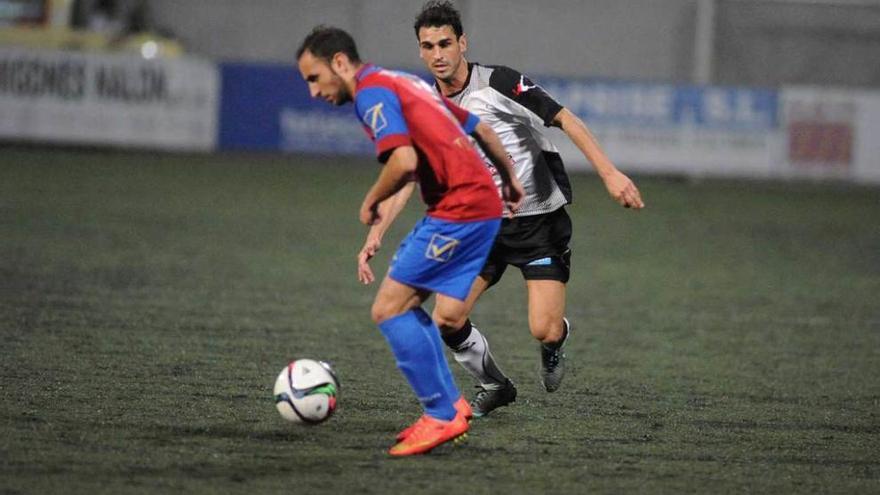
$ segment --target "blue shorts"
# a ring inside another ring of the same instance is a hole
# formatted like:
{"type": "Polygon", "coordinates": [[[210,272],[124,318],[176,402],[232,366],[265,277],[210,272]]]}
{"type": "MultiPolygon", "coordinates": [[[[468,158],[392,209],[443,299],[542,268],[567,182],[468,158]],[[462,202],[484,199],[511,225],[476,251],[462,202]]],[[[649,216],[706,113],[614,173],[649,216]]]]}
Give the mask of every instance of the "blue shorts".
{"type": "Polygon", "coordinates": [[[464,301],[470,292],[471,285],[482,269],[486,261],[501,223],[500,219],[465,222],[452,222],[430,217],[426,217],[419,221],[411,232],[402,242],[392,260],[389,275],[394,280],[409,286],[443,294],[464,301]]]}

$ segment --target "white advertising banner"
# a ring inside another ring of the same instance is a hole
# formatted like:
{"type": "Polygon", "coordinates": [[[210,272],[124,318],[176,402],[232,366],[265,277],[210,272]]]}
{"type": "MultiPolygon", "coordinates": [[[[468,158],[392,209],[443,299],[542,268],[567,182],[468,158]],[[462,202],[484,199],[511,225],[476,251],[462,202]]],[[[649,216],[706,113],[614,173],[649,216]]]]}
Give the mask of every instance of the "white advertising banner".
{"type": "MultiPolygon", "coordinates": [[[[782,151],[782,134],[778,118],[778,92],[767,89],[688,86],[654,83],[557,80],[543,86],[563,104],[585,120],[611,159],[627,171],[725,177],[769,177],[778,175],[782,151]]],[[[557,135],[553,141],[558,144],[567,164],[585,168],[586,160],[568,140],[557,135]]]]}
{"type": "Polygon", "coordinates": [[[2,48],[0,52],[0,138],[24,141],[104,145],[177,150],[212,150],[216,148],[219,92],[219,75],[215,64],[197,59],[185,58],[147,60],[130,55],[102,54],[2,48]]]}
{"type": "MultiPolygon", "coordinates": [[[[695,176],[798,179],[831,179],[862,183],[880,183],[880,91],[807,87],[789,87],[774,89],[691,86],[620,81],[551,80],[544,87],[564,105],[584,119],[612,160],[627,171],[695,176]]],[[[571,168],[587,167],[585,158],[560,132],[554,130],[552,137],[571,168]]]]}

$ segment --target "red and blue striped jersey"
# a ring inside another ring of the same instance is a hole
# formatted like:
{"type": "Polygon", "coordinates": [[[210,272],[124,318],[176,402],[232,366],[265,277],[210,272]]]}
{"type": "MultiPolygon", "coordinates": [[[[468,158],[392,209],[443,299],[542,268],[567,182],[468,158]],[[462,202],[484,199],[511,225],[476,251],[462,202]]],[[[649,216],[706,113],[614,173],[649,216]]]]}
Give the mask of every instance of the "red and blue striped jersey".
{"type": "Polygon", "coordinates": [[[416,176],[429,216],[451,221],[472,221],[499,218],[502,214],[502,206],[498,191],[488,170],[467,135],[475,129],[480,120],[473,114],[434,92],[430,85],[415,75],[387,70],[368,64],[358,70],[356,92],[354,97],[356,113],[369,137],[374,141],[378,158],[383,163],[394,149],[401,146],[414,146],[419,157],[416,176]]]}

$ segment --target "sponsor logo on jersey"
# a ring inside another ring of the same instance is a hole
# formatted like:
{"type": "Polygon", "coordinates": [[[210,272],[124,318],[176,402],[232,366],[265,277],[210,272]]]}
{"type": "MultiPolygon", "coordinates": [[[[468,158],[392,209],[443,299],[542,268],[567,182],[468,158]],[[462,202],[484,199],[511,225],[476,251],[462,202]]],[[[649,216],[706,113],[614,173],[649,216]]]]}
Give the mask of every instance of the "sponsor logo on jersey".
{"type": "Polygon", "coordinates": [[[527,80],[524,75],[521,75],[518,83],[514,90],[514,95],[517,96],[530,90],[538,86],[534,84],[528,84],[532,81],[527,80]]]}
{"type": "Polygon", "coordinates": [[[450,260],[456,247],[460,241],[456,239],[438,234],[434,234],[431,239],[427,248],[425,255],[428,259],[441,262],[446,262],[450,260]]]}

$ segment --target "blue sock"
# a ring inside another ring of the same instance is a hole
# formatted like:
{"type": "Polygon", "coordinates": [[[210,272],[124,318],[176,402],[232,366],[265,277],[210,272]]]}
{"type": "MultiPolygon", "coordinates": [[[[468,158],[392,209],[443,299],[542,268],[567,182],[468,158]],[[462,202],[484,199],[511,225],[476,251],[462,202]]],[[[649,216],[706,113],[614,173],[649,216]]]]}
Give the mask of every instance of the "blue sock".
{"type": "Polygon", "coordinates": [[[397,361],[398,368],[402,371],[428,415],[441,420],[452,420],[455,416],[456,412],[446,390],[444,379],[437,365],[437,357],[431,337],[422,329],[422,323],[414,310],[407,312],[384,321],[378,326],[386,338],[397,361]]]}
{"type": "Polygon", "coordinates": [[[431,339],[437,358],[437,366],[441,373],[443,379],[446,392],[451,401],[455,403],[461,395],[450,369],[444,351],[444,347],[439,329],[428,314],[420,307],[413,309],[422,324],[422,328],[431,339]]]}

